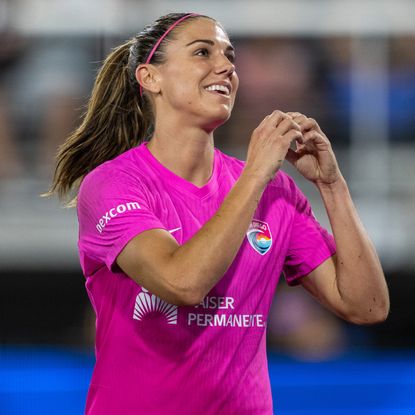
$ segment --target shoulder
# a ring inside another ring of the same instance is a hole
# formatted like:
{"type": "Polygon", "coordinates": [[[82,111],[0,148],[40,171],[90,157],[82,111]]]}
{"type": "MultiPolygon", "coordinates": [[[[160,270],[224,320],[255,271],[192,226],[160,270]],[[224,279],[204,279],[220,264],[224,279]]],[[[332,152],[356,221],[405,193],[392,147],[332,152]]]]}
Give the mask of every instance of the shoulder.
{"type": "Polygon", "coordinates": [[[89,172],[83,179],[80,188],[93,184],[97,184],[110,181],[116,181],[121,178],[138,178],[143,174],[145,169],[143,165],[140,161],[141,155],[140,146],[128,150],[113,159],[104,162],[89,172]]]}
{"type": "Polygon", "coordinates": [[[129,187],[134,187],[142,183],[141,178],[145,176],[143,164],[139,162],[140,156],[138,149],[140,147],[135,147],[125,152],[111,160],[105,162],[95,168],[84,177],[80,185],[78,196],[78,202],[84,197],[93,194],[98,195],[104,192],[116,192],[129,187]]]}

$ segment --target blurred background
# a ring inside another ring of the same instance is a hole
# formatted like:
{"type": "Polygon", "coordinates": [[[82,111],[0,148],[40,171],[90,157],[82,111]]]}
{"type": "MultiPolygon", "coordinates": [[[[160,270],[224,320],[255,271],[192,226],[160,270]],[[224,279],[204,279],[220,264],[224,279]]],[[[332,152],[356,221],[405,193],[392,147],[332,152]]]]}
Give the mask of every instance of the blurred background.
{"type": "MultiPolygon", "coordinates": [[[[269,365],[276,414],[285,415],[415,414],[415,313],[413,309],[415,258],[415,34],[415,1],[330,0],[276,1],[267,0],[187,1],[93,0],[0,0],[0,414],[81,414],[94,362],[94,315],[86,294],[77,254],[77,221],[74,209],[64,209],[57,200],[38,197],[49,187],[56,150],[73,128],[78,125],[100,64],[109,51],[159,16],[174,11],[194,11],[214,17],[225,26],[236,48],[240,90],[231,120],[216,132],[216,145],[226,153],[244,159],[252,130],[273,110],[298,111],[315,118],[331,140],[362,219],[381,256],[391,295],[391,313],[385,324],[369,327],[352,326],[329,314],[299,288],[290,288],[280,282],[269,321],[268,339],[269,365]]],[[[325,226],[329,226],[317,192],[286,164],[284,168],[292,175],[311,201],[316,215],[325,226]]]]}

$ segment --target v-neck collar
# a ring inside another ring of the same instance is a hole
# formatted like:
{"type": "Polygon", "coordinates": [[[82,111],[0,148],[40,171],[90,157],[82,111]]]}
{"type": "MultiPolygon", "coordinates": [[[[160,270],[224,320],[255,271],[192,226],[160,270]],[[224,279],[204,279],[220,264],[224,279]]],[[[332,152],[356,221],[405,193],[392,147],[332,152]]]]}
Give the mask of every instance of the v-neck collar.
{"type": "Polygon", "coordinates": [[[179,191],[185,191],[199,198],[205,198],[216,191],[218,187],[218,178],[222,167],[220,153],[215,147],[214,152],[214,161],[212,174],[207,183],[201,187],[199,187],[179,176],[164,166],[150,151],[147,146],[148,142],[145,142],[137,148],[142,156],[161,177],[163,181],[169,183],[171,186],[179,191]]]}

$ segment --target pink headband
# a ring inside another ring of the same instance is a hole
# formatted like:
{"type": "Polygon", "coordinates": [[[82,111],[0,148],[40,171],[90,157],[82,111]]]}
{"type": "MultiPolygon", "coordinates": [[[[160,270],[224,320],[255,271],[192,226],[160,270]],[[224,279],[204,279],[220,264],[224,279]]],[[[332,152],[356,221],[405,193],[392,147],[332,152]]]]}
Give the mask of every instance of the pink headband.
{"type": "MultiPolygon", "coordinates": [[[[193,16],[197,16],[199,14],[195,13],[191,13],[182,17],[172,24],[165,32],[156,43],[150,52],[146,60],[145,64],[148,64],[159,46],[163,40],[179,23],[188,18],[193,16]]],[[[142,88],[141,83],[140,85],[140,96],[142,96],[143,89],[142,88]]]]}

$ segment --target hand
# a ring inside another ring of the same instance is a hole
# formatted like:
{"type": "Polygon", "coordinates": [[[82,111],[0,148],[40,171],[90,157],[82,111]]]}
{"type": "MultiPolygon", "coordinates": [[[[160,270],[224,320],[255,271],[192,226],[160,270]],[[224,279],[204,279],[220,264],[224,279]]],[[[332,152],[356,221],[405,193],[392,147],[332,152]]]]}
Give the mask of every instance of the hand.
{"type": "Polygon", "coordinates": [[[294,122],[299,125],[302,133],[302,140],[297,140],[296,145],[296,150],[289,149],[286,158],[304,177],[318,185],[332,185],[342,178],[335,155],[332,149],[330,141],[320,128],[315,120],[297,112],[287,112],[294,122]]]}
{"type": "Polygon", "coordinates": [[[249,173],[268,181],[274,177],[276,172],[280,167],[286,156],[292,141],[295,140],[302,140],[302,135],[300,127],[290,116],[280,111],[275,111],[266,117],[253,132],[251,138],[248,150],[247,158],[244,170],[249,173]]]}

